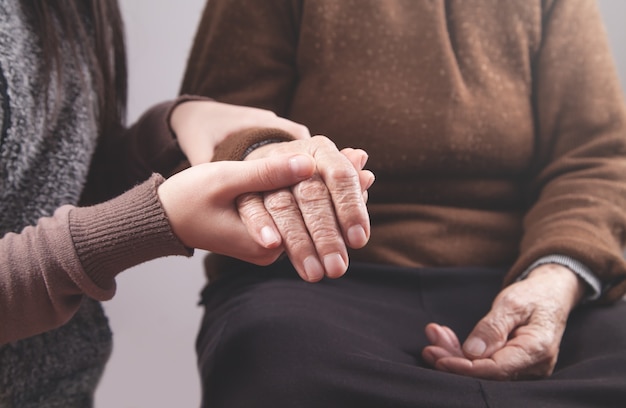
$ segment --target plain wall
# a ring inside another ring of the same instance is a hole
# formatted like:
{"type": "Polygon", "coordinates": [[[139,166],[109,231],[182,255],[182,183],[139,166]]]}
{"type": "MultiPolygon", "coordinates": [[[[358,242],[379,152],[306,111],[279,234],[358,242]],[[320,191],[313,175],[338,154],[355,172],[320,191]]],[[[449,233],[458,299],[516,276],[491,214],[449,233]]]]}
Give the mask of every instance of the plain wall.
{"type": "MultiPolygon", "coordinates": [[[[114,299],[104,304],[114,335],[114,351],[96,395],[96,408],[183,408],[199,406],[200,394],[195,362],[194,341],[202,311],[197,305],[199,293],[205,282],[201,264],[203,253],[199,251],[192,258],[172,257],[146,263],[121,274],[117,279],[118,289],[114,299]]],[[[129,103],[128,120],[130,124],[148,108],[158,102],[171,99],[177,96],[194,34],[205,0],[119,0],[126,26],[126,35],[129,66],[129,103]]]]}
{"type": "MultiPolygon", "coordinates": [[[[191,259],[169,258],[146,263],[120,275],[117,294],[113,300],[104,304],[114,333],[114,350],[96,397],[96,408],[178,408],[197,407],[201,398],[195,362],[194,342],[201,315],[197,302],[204,280],[201,263],[204,253],[198,252],[191,259]]],[[[126,33],[129,61],[129,122],[133,121],[146,109],[157,102],[176,97],[197,23],[205,0],[185,0],[157,2],[150,0],[120,0],[126,24],[126,33]]],[[[626,86],[626,1],[600,0],[599,4],[604,17],[625,95],[626,86]]]]}

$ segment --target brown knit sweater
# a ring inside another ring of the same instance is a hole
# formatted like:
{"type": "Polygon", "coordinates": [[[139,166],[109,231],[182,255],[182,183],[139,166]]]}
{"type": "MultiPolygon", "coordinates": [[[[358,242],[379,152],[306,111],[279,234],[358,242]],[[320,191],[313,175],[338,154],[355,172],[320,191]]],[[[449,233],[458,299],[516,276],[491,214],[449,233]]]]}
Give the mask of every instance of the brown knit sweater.
{"type": "Polygon", "coordinates": [[[599,276],[609,289],[603,299],[616,300],[626,291],[626,264],[621,254],[626,234],[626,111],[598,12],[591,0],[385,0],[211,0],[205,8],[181,91],[210,96],[221,101],[267,108],[308,126],[313,133],[327,135],[341,147],[361,147],[370,154],[369,166],[378,178],[370,192],[371,240],[367,247],[351,254],[352,260],[411,266],[510,266],[507,284],[540,257],[557,253],[579,260],[599,276]]]}

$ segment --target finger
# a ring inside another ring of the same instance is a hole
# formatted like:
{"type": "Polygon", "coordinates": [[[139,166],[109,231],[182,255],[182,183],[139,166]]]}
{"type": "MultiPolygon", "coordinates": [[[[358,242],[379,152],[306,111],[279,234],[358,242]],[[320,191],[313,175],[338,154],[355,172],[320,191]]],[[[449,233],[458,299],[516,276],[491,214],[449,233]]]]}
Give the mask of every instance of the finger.
{"type": "Polygon", "coordinates": [[[488,357],[505,345],[510,334],[520,325],[527,321],[530,317],[530,312],[522,302],[507,295],[498,297],[489,313],[482,319],[478,323],[472,331],[464,343],[462,348],[466,356],[471,359],[475,359],[483,357],[488,357]]]}
{"type": "Polygon", "coordinates": [[[303,154],[283,155],[247,161],[229,163],[230,169],[223,171],[216,182],[221,182],[224,186],[225,199],[231,199],[245,193],[254,192],[270,191],[295,184],[311,176],[315,170],[315,163],[311,157],[303,154]]]}
{"type": "MultiPolygon", "coordinates": [[[[349,148],[341,149],[341,153],[348,158],[358,172],[359,176],[359,181],[363,192],[367,191],[373,184],[375,180],[375,176],[371,171],[363,169],[368,159],[368,155],[364,150],[358,149],[349,148]]],[[[367,202],[367,199],[364,200],[367,202]]]]}
{"type": "Polygon", "coordinates": [[[535,365],[531,358],[521,347],[505,347],[498,351],[490,358],[471,360],[465,358],[455,357],[442,357],[435,363],[435,367],[444,371],[477,378],[502,381],[520,379],[535,378],[535,365]]]}
{"type": "Polygon", "coordinates": [[[300,155],[287,156],[282,155],[269,158],[236,163],[238,167],[245,167],[237,171],[232,172],[231,177],[226,185],[234,184],[235,192],[242,191],[246,192],[237,198],[237,207],[242,221],[251,237],[258,243],[266,248],[277,248],[281,243],[280,234],[271,217],[265,208],[262,197],[258,194],[248,193],[246,191],[258,191],[273,190],[296,183],[306,177],[310,177],[314,170],[314,162],[310,156],[300,155]]]}
{"type": "Polygon", "coordinates": [[[455,333],[448,327],[439,325],[435,323],[431,323],[426,326],[425,331],[427,337],[433,346],[436,346],[446,350],[449,355],[463,356],[459,340],[455,333]]]}
{"type": "Polygon", "coordinates": [[[435,367],[438,360],[449,357],[464,357],[457,337],[452,330],[445,326],[434,323],[430,323],[425,328],[425,333],[431,345],[425,347],[422,351],[422,358],[429,364],[434,367],[435,367]]]}
{"type": "Polygon", "coordinates": [[[367,153],[361,149],[345,148],[340,151],[353,165],[356,171],[358,171],[363,169],[367,163],[368,157],[367,153]]]}
{"type": "MultiPolygon", "coordinates": [[[[221,254],[259,265],[268,265],[276,261],[283,251],[280,247],[269,249],[263,247],[250,237],[245,225],[240,222],[238,214],[234,211],[227,213],[219,217],[212,217],[205,222],[199,219],[196,221],[210,226],[223,232],[208,244],[199,247],[215,253],[221,254]]],[[[198,239],[202,240],[211,235],[203,231],[198,239]]],[[[197,214],[196,217],[201,218],[206,217],[206,214],[197,214]]]]}
{"type": "Polygon", "coordinates": [[[267,211],[264,204],[262,195],[258,193],[246,193],[238,197],[236,203],[241,220],[246,227],[250,236],[258,243],[266,248],[277,248],[281,243],[281,236],[271,216],[267,211]]]}
{"type": "Polygon", "coordinates": [[[317,146],[314,155],[317,162],[317,168],[330,193],[337,219],[346,242],[353,248],[361,248],[368,242],[370,230],[369,217],[362,195],[359,175],[350,161],[342,154],[336,151],[336,147],[331,141],[324,137],[314,136],[317,146]]]}
{"type": "Polygon", "coordinates": [[[282,238],[283,247],[289,258],[300,276],[305,280],[311,282],[315,282],[320,280],[324,277],[325,271],[317,255],[317,252],[304,222],[303,215],[299,208],[295,197],[289,189],[281,189],[273,192],[269,192],[264,195],[264,206],[272,218],[282,238]]]}
{"type": "Polygon", "coordinates": [[[366,192],[373,184],[375,180],[375,176],[374,175],[371,171],[366,170],[362,170],[358,172],[359,176],[359,183],[361,186],[363,192],[366,192]]]}
{"type": "Polygon", "coordinates": [[[275,125],[274,126],[283,130],[289,133],[297,139],[310,139],[311,135],[307,127],[297,123],[291,121],[281,117],[276,117],[275,125]]]}
{"type": "Polygon", "coordinates": [[[430,345],[425,347],[422,351],[422,357],[426,363],[433,367],[437,367],[437,362],[442,359],[452,357],[459,357],[451,353],[446,349],[442,347],[430,345]]]}
{"type": "MultiPolygon", "coordinates": [[[[308,232],[314,245],[317,256],[324,266],[326,276],[333,278],[341,277],[347,269],[348,257],[346,246],[340,228],[337,223],[332,201],[326,185],[320,177],[316,175],[297,184],[292,190],[308,232]]],[[[301,254],[296,256],[301,258],[301,254]]]]}

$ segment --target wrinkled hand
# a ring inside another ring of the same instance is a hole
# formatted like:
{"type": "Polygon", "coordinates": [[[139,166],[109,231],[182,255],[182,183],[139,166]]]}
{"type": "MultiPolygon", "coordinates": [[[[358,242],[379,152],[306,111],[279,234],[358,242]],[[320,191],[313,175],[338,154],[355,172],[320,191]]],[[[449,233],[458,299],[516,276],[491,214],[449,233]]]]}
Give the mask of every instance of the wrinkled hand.
{"type": "Polygon", "coordinates": [[[229,135],[238,131],[248,128],[257,127],[276,128],[286,131],[297,139],[307,139],[311,137],[307,127],[277,116],[271,111],[249,107],[233,105],[205,100],[183,102],[173,109],[170,119],[170,125],[176,136],[180,147],[192,166],[197,164],[211,162],[215,147],[229,135]]]}
{"type": "Polygon", "coordinates": [[[287,154],[246,162],[237,162],[225,161],[202,164],[189,168],[172,176],[159,186],[158,195],[174,234],[188,247],[198,248],[241,259],[245,261],[265,266],[275,261],[282,252],[280,248],[268,248],[258,243],[262,238],[250,234],[237,212],[235,201],[241,194],[256,191],[274,190],[297,183],[312,176],[315,170],[315,162],[311,156],[299,154],[287,154]]]}
{"type": "Polygon", "coordinates": [[[422,357],[437,370],[485,379],[500,380],[509,380],[542,378],[551,375],[556,364],[561,340],[569,313],[580,300],[584,291],[584,285],[574,273],[562,266],[554,264],[546,264],[534,269],[525,280],[514,283],[506,288],[496,297],[491,310],[475,327],[461,347],[457,335],[449,328],[432,322],[426,328],[426,334],[431,344],[423,349],[422,357]]]}
{"type": "Polygon", "coordinates": [[[281,246],[302,278],[310,282],[318,281],[325,276],[336,278],[344,274],[348,265],[347,246],[360,249],[368,242],[370,230],[369,217],[365,203],[367,190],[375,178],[372,173],[362,169],[368,157],[362,150],[346,149],[340,152],[332,141],[322,136],[316,136],[311,139],[265,145],[252,152],[245,160],[250,160],[282,153],[299,153],[313,155],[317,170],[312,177],[291,187],[261,194],[248,194],[239,198],[238,209],[243,221],[251,231],[260,231],[255,235],[263,237],[262,243],[267,246],[281,246]],[[277,230],[267,227],[272,221],[277,230]]]}

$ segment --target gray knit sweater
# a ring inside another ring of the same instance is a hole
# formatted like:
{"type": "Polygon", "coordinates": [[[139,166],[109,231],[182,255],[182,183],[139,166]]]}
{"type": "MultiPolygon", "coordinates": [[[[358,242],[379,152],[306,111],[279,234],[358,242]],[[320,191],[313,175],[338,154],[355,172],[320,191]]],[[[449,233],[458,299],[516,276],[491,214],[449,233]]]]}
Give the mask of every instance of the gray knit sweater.
{"type": "MultiPolygon", "coordinates": [[[[68,57],[68,88],[58,90],[54,80],[50,85],[50,92],[60,91],[62,108],[56,121],[50,122],[51,117],[44,108],[44,98],[38,93],[43,87],[43,79],[38,76],[39,65],[37,60],[41,52],[37,47],[36,38],[26,25],[18,2],[14,0],[1,0],[0,5],[0,58],[3,117],[3,129],[0,150],[0,230],[3,234],[9,231],[19,231],[27,225],[34,224],[39,217],[52,215],[55,209],[63,204],[76,204],[87,176],[90,159],[96,143],[95,97],[81,85],[81,75],[90,75],[85,68],[81,74],[68,57]]],[[[97,383],[111,350],[111,334],[101,307],[96,301],[86,300],[72,321],[63,328],[7,345],[0,349],[0,407],[48,407],[89,406],[92,391],[97,383]],[[31,393],[36,389],[38,396],[31,393]]]]}
{"type": "MultiPolygon", "coordinates": [[[[41,51],[17,0],[0,0],[0,236],[4,236],[0,242],[0,310],[0,340],[24,337],[21,333],[36,333],[60,325],[56,322],[74,316],[62,327],[0,346],[0,407],[88,407],[92,405],[93,393],[111,350],[112,336],[100,303],[90,297],[102,300],[113,296],[115,275],[125,268],[157,256],[189,253],[173,235],[156,195],[158,177],[130,191],[124,198],[92,208],[76,209],[66,206],[33,234],[24,228],[53,215],[57,208],[78,203],[87,181],[91,162],[98,141],[96,100],[93,90],[88,88],[90,71],[85,59],[62,58],[67,76],[64,89],[60,89],[53,76],[48,88],[51,95],[55,92],[60,107],[51,114],[41,93],[44,82],[39,73],[41,51]]],[[[166,123],[167,107],[161,106],[153,116],[159,118],[158,123],[145,118],[143,127],[159,128],[163,143],[153,143],[160,152],[176,150],[166,123]]],[[[149,168],[143,164],[127,182],[149,176],[149,168]]],[[[119,169],[121,163],[111,163],[119,169]]]]}

